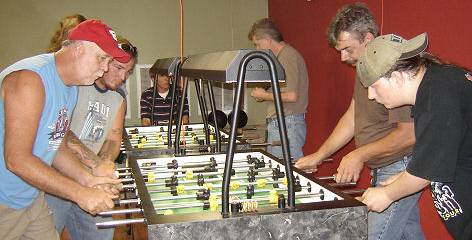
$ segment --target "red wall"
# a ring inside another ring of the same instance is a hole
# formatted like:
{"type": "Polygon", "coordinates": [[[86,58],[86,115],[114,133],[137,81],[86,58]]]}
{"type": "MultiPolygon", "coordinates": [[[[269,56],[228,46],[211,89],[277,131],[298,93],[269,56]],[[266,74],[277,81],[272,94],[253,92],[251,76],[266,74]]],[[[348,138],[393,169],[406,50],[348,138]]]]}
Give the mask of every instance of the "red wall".
{"type": "MultiPolygon", "coordinates": [[[[307,140],[304,150],[306,154],[313,153],[329,135],[340,117],[348,107],[352,94],[354,75],[354,69],[341,63],[339,54],[328,45],[326,38],[326,29],[331,19],[340,7],[355,1],[337,0],[269,0],[269,15],[277,24],[280,28],[286,41],[299,50],[304,57],[308,67],[310,82],[310,99],[307,116],[308,127],[307,140]]],[[[469,13],[472,8],[472,1],[464,0],[371,0],[366,2],[373,13],[379,25],[381,25],[382,13],[382,2],[384,2],[383,10],[383,34],[395,33],[408,39],[423,32],[428,32],[430,41],[429,51],[448,61],[470,68],[472,64],[472,58],[468,56],[472,51],[472,33],[469,28],[469,13]]],[[[429,191],[425,191],[420,201],[421,211],[421,222],[427,239],[451,239],[441,222],[432,205],[429,191]]],[[[352,143],[334,155],[335,163],[326,164],[321,167],[317,175],[330,175],[334,173],[341,157],[354,147],[352,143]]],[[[368,170],[365,169],[358,187],[367,188],[370,179],[368,170]]]]}

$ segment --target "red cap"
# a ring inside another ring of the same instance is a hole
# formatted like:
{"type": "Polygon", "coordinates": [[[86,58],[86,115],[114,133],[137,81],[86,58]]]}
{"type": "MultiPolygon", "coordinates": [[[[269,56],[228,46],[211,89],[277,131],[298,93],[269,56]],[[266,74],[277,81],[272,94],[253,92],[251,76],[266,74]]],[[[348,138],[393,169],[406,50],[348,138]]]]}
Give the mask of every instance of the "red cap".
{"type": "Polygon", "coordinates": [[[93,42],[95,43],[104,51],[120,62],[125,63],[129,62],[130,58],[130,55],[120,48],[117,40],[115,32],[110,28],[99,20],[90,19],[81,23],[71,30],[68,35],[68,40],[81,40],[93,42]]]}

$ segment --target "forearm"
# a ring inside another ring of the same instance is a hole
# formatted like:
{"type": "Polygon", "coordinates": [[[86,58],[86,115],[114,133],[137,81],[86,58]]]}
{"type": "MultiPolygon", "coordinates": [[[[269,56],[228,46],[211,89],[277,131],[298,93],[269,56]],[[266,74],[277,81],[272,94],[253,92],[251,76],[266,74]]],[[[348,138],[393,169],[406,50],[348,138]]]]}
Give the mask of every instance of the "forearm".
{"type": "Polygon", "coordinates": [[[331,156],[333,154],[348,143],[353,138],[354,134],[354,127],[348,119],[341,118],[337,125],[326,141],[321,146],[318,151],[327,157],[331,156]]]}
{"type": "MultiPolygon", "coordinates": [[[[290,91],[288,92],[281,92],[281,98],[282,102],[288,102],[286,103],[292,102],[296,102],[298,99],[298,95],[294,92],[290,91]]],[[[258,98],[263,100],[266,101],[274,101],[274,97],[272,91],[265,91],[265,93],[261,94],[260,98],[259,96],[258,98]]]]}
{"type": "Polygon", "coordinates": [[[16,161],[15,166],[10,168],[11,171],[31,185],[43,191],[60,197],[66,199],[74,201],[79,197],[80,193],[84,188],[84,187],[47,165],[38,158],[32,155],[23,157],[21,156],[15,156],[19,159],[23,159],[20,161],[16,161]]]}
{"type": "Polygon", "coordinates": [[[428,180],[421,178],[412,175],[405,170],[394,182],[384,187],[386,192],[386,193],[392,201],[397,201],[397,200],[415,193],[420,191],[430,183],[428,180]]]}
{"type": "Polygon", "coordinates": [[[93,152],[80,141],[74,133],[70,130],[66,133],[66,134],[63,141],[64,141],[67,147],[68,149],[69,147],[70,152],[74,154],[77,159],[85,165],[91,168],[96,167],[102,160],[93,152]]]}
{"type": "Polygon", "coordinates": [[[351,105],[338,122],[336,126],[330,135],[321,146],[316,153],[322,156],[322,158],[326,158],[330,156],[351,141],[354,135],[354,106],[352,101],[351,105]]]}
{"type": "Polygon", "coordinates": [[[72,153],[70,149],[66,146],[64,142],[62,143],[56,155],[52,164],[53,167],[66,176],[76,181],[82,185],[86,187],[89,183],[91,178],[93,177],[90,170],[80,161],[77,159],[76,155],[72,153]]]}
{"type": "Polygon", "coordinates": [[[109,161],[114,162],[115,160],[118,156],[120,152],[120,150],[121,142],[109,140],[105,140],[104,144],[103,144],[101,149],[99,153],[98,154],[102,160],[103,161],[109,161]]]}
{"type": "Polygon", "coordinates": [[[378,140],[360,147],[355,150],[357,152],[363,157],[364,162],[372,159],[376,159],[389,156],[405,150],[411,147],[415,142],[414,127],[414,123],[398,123],[397,128],[384,137],[378,140]]]}
{"type": "Polygon", "coordinates": [[[124,102],[121,105],[110,130],[98,154],[100,158],[104,161],[109,161],[114,163],[115,160],[119,154],[123,133],[123,129],[125,113],[125,107],[124,102]]]}

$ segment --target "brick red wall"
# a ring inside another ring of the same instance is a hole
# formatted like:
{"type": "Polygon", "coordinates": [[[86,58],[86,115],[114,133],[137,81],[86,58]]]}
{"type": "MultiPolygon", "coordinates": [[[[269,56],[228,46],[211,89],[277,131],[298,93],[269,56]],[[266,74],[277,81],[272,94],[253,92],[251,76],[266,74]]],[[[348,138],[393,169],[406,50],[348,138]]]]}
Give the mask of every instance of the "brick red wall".
{"type": "MultiPolygon", "coordinates": [[[[308,68],[310,80],[310,99],[307,117],[308,127],[307,142],[304,149],[305,154],[313,153],[329,135],[340,117],[347,108],[350,102],[354,80],[354,69],[340,62],[340,56],[336,51],[328,46],[326,38],[326,29],[331,19],[336,13],[339,7],[355,1],[337,0],[269,0],[269,15],[279,26],[287,42],[299,50],[305,58],[308,68]]],[[[428,32],[430,41],[429,51],[448,61],[470,68],[472,67],[472,60],[469,56],[472,51],[469,11],[472,7],[472,1],[462,0],[384,0],[383,25],[383,34],[396,33],[408,39],[422,32],[428,32]]],[[[451,239],[433,208],[429,191],[425,191],[420,202],[422,225],[427,239],[451,239]]],[[[335,163],[325,164],[319,171],[318,175],[329,175],[334,173],[341,157],[355,146],[351,143],[335,155],[335,163]]],[[[366,1],[380,26],[382,15],[382,0],[377,0],[366,1]]],[[[365,168],[359,186],[365,188],[370,180],[369,173],[365,168]]]]}

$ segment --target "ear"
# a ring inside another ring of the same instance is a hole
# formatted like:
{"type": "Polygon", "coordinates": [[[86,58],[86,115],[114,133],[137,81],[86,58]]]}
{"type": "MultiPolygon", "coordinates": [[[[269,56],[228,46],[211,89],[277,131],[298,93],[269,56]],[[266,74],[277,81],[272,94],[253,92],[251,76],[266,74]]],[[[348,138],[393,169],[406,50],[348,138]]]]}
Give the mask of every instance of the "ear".
{"type": "Polygon", "coordinates": [[[78,57],[83,54],[83,53],[85,50],[84,44],[79,42],[74,46],[74,57],[78,57]]]}
{"type": "Polygon", "coordinates": [[[405,83],[405,82],[408,78],[408,74],[404,72],[394,71],[393,71],[391,75],[390,80],[389,80],[392,85],[397,88],[401,88],[405,83]]]}
{"type": "Polygon", "coordinates": [[[369,32],[365,34],[363,41],[363,43],[367,43],[373,40],[374,39],[375,39],[374,35],[371,33],[369,32]]]}

